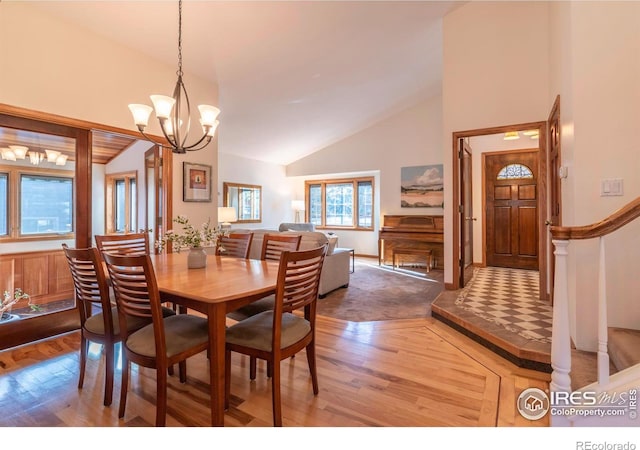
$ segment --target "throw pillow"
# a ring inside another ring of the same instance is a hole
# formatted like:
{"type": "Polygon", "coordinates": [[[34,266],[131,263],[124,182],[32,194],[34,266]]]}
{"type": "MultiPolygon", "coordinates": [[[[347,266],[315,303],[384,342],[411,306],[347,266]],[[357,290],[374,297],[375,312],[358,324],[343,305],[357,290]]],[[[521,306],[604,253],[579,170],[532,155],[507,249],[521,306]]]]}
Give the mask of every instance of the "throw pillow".
{"type": "Polygon", "coordinates": [[[325,254],[329,255],[333,254],[335,248],[337,244],[338,238],[337,236],[329,236],[328,239],[328,244],[327,253],[325,254]]]}

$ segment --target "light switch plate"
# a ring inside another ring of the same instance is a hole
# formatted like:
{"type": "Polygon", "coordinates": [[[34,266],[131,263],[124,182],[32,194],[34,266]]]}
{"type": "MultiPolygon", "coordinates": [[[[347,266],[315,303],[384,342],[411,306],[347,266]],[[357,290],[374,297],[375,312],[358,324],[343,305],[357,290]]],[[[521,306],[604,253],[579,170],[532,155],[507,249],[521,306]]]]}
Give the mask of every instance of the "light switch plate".
{"type": "Polygon", "coordinates": [[[617,179],[603,179],[601,183],[601,196],[623,196],[623,179],[617,179]]]}

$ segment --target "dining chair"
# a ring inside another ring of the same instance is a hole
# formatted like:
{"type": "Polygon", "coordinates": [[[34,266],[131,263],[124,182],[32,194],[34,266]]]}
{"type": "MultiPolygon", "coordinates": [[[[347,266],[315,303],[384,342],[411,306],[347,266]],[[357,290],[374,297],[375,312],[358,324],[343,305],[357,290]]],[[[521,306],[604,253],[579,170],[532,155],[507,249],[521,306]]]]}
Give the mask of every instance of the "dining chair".
{"type": "Polygon", "coordinates": [[[302,235],[296,234],[297,235],[277,234],[265,234],[263,240],[261,255],[261,260],[274,260],[276,261],[280,260],[280,256],[283,251],[298,251],[301,242],[302,235]]]}
{"type": "Polygon", "coordinates": [[[272,368],[272,402],[274,426],[282,426],[280,378],[280,362],[305,349],[312,382],[314,396],[319,393],[315,354],[315,335],[316,309],[321,271],[326,251],[326,246],[300,251],[284,251],[281,256],[277,279],[274,309],[262,312],[226,328],[225,361],[225,407],[228,407],[230,393],[231,353],[235,352],[248,355],[253,358],[265,359],[272,368]],[[303,311],[302,315],[295,311],[303,311]]]}
{"type": "Polygon", "coordinates": [[[225,236],[221,236],[216,243],[216,249],[215,251],[216,255],[227,256],[247,259],[249,256],[251,245],[253,237],[253,233],[249,232],[250,233],[231,233],[225,236]]]}
{"type": "MultiPolygon", "coordinates": [[[[148,232],[139,232],[137,233],[118,234],[106,235],[95,235],[95,239],[98,250],[102,257],[105,252],[126,256],[151,255],[151,250],[148,232]]],[[[171,308],[163,307],[163,314],[166,316],[179,312],[187,314],[186,308],[182,308],[178,311],[178,307],[174,304],[171,308]]],[[[170,367],[169,374],[173,376],[173,367],[170,367]]]]}
{"type": "MultiPolygon", "coordinates": [[[[298,235],[265,234],[263,240],[261,254],[261,260],[273,260],[278,261],[283,251],[298,251],[302,236],[298,235]]],[[[274,299],[274,295],[269,296],[233,311],[227,314],[227,317],[237,321],[240,321],[259,313],[268,310],[273,309],[274,299]]]]}
{"type": "MultiPolygon", "coordinates": [[[[121,255],[135,256],[142,255],[149,255],[151,250],[149,240],[149,234],[145,232],[120,234],[106,235],[95,235],[96,246],[102,255],[106,252],[121,255]]],[[[172,308],[174,312],[187,313],[186,308],[179,308],[174,304],[172,308]]],[[[169,373],[173,375],[173,368],[170,368],[169,373]]]]}
{"type": "MultiPolygon", "coordinates": [[[[105,355],[104,405],[110,407],[113,395],[113,378],[115,358],[115,345],[122,340],[115,301],[112,296],[102,258],[96,247],[83,248],[71,248],[66,244],[62,244],[73,282],[76,299],[79,303],[80,319],[80,375],[78,381],[78,389],[82,389],[87,362],[87,355],[90,341],[103,345],[105,355]]],[[[130,330],[135,330],[147,325],[150,321],[137,319],[127,321],[126,327],[130,330]]],[[[170,308],[162,308],[165,316],[176,314],[170,308]]]]}
{"type": "Polygon", "coordinates": [[[108,252],[123,255],[139,255],[150,254],[149,234],[145,232],[140,232],[138,233],[119,234],[107,235],[96,235],[95,239],[98,250],[102,253],[108,252]]]}
{"type": "Polygon", "coordinates": [[[209,349],[208,327],[206,318],[188,314],[177,314],[167,317],[163,317],[160,295],[150,255],[124,256],[105,252],[104,257],[114,290],[121,328],[125,330],[122,336],[123,362],[119,417],[124,417],[131,362],[140,366],[156,369],[156,426],[165,426],[167,407],[167,373],[170,366],[178,362],[180,369],[180,382],[186,382],[186,360],[190,357],[209,349]],[[147,319],[151,324],[132,332],[123,327],[129,320],[147,319]]]}
{"type": "MultiPolygon", "coordinates": [[[[283,251],[298,251],[302,236],[298,235],[264,234],[261,253],[261,260],[274,260],[278,261],[283,251]]],[[[227,317],[237,321],[241,321],[264,311],[272,310],[275,302],[275,297],[273,294],[251,303],[227,314],[227,317]]],[[[257,366],[257,362],[255,357],[250,357],[250,380],[256,379],[257,366]]],[[[270,364],[267,364],[267,377],[272,375],[270,364]]]]}
{"type": "Polygon", "coordinates": [[[112,402],[115,354],[115,344],[121,340],[116,308],[110,297],[110,292],[102,261],[97,249],[93,247],[89,248],[73,249],[69,248],[67,244],[62,244],[66,259],[68,263],[73,281],[76,300],[79,304],[81,337],[80,354],[80,365],[78,389],[82,389],[84,381],[89,341],[103,345],[105,356],[105,379],[104,406],[110,406],[112,402]]]}

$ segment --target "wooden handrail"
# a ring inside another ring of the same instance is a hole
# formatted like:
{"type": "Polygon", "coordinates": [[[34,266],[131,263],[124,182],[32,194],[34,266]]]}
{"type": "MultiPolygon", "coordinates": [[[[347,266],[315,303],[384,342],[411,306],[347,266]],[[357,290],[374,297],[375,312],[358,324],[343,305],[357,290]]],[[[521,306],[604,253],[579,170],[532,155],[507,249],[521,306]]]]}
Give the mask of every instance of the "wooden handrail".
{"type": "Polygon", "coordinates": [[[640,196],[603,220],[590,225],[569,227],[553,226],[550,229],[552,239],[564,240],[581,239],[589,239],[604,236],[613,232],[630,222],[640,217],[640,196]]]}

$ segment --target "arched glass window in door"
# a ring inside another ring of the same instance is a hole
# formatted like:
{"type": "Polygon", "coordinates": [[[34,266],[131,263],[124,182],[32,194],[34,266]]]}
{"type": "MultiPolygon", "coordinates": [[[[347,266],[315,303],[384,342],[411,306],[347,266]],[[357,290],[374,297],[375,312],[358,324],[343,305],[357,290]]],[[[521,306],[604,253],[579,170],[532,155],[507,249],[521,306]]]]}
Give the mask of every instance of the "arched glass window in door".
{"type": "Polygon", "coordinates": [[[503,167],[499,172],[496,178],[497,180],[514,179],[533,179],[533,174],[530,168],[522,164],[510,164],[503,167]]]}

